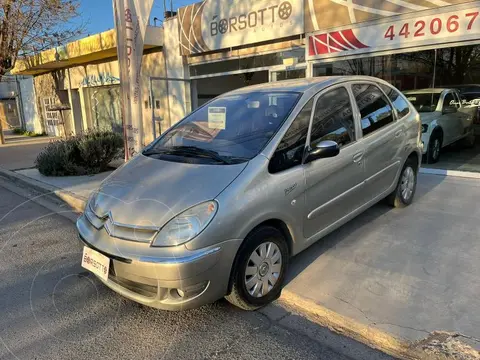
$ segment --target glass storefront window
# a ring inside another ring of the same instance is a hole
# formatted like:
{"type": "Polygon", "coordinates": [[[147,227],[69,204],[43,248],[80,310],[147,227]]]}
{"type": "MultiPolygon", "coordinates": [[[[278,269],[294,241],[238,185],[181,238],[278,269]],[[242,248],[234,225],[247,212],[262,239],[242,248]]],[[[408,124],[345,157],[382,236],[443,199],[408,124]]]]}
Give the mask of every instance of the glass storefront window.
{"type": "Polygon", "coordinates": [[[306,69],[295,69],[293,70],[289,70],[273,71],[271,74],[271,81],[275,82],[276,81],[281,81],[285,80],[296,79],[305,78],[306,76],[306,69]]]}
{"type": "Polygon", "coordinates": [[[278,65],[282,65],[284,59],[295,58],[297,59],[298,63],[305,63],[305,48],[296,48],[291,50],[249,57],[216,62],[206,63],[203,64],[190,66],[190,76],[199,76],[211,74],[242,70],[278,65]]]}
{"type": "Polygon", "coordinates": [[[120,133],[123,133],[123,128],[121,116],[120,85],[113,85],[109,86],[93,87],[87,89],[87,93],[89,98],[90,106],[89,105],[90,115],[94,126],[100,129],[109,130],[120,133]]]}
{"type": "Polygon", "coordinates": [[[425,166],[480,172],[480,45],[469,45],[380,56],[363,56],[355,59],[345,60],[338,59],[330,62],[317,63],[313,65],[313,76],[350,75],[367,75],[383,79],[402,91],[419,112],[425,132],[421,135],[425,145],[425,160],[431,163],[425,166]],[[429,142],[433,135],[441,139],[442,152],[439,159],[428,158],[429,142]]]}

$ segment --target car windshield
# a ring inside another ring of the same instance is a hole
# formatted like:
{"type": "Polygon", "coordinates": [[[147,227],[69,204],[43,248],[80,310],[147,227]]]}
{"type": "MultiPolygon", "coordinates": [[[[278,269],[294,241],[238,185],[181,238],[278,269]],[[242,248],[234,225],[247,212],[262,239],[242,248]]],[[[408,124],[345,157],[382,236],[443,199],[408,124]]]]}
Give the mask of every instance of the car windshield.
{"type": "Polygon", "coordinates": [[[177,125],[172,128],[144,151],[144,155],[151,155],[166,154],[181,157],[200,157],[209,162],[237,163],[249,160],[256,156],[279,129],[296,104],[302,94],[294,92],[250,92],[241,94],[220,96],[189,115],[177,125]]]}
{"type": "Polygon", "coordinates": [[[433,112],[436,110],[440,97],[440,93],[404,93],[407,98],[414,106],[418,112],[433,112]]]}

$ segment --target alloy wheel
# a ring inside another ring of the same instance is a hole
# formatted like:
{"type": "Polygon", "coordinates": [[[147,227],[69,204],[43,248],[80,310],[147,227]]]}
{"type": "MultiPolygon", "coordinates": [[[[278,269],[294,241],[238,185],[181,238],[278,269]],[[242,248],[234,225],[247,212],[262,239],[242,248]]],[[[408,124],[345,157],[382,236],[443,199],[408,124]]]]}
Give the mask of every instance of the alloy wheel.
{"type": "Polygon", "coordinates": [[[413,169],[409,166],[407,167],[406,167],[402,175],[401,186],[401,193],[404,200],[407,201],[410,199],[413,194],[415,186],[415,173],[413,169]]]}
{"type": "Polygon", "coordinates": [[[252,296],[258,298],[265,296],[271,291],[279,279],[282,269],[282,256],[280,248],[274,242],[266,242],[259,245],[252,253],[249,258],[245,272],[245,284],[247,292],[252,296]]]}

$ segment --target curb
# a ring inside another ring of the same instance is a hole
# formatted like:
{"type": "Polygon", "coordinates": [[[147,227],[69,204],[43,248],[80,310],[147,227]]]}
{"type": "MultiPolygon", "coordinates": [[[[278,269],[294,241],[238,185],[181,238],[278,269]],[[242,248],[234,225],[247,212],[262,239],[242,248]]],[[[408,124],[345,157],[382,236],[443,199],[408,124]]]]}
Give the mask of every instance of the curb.
{"type": "Polygon", "coordinates": [[[81,196],[54,186],[35,180],[6,169],[0,168],[0,176],[9,180],[18,186],[32,191],[36,194],[44,197],[58,205],[62,204],[66,204],[72,208],[76,212],[83,212],[87,201],[87,199],[81,196]]]}
{"type": "Polygon", "coordinates": [[[450,177],[456,177],[472,179],[480,179],[480,173],[464,171],[452,170],[437,169],[431,168],[422,168],[424,167],[420,168],[420,173],[423,174],[437,175],[441,176],[450,177]]]}
{"type": "Polygon", "coordinates": [[[278,302],[285,308],[292,312],[303,316],[313,323],[325,327],[338,334],[346,336],[377,350],[396,358],[408,360],[421,359],[425,358],[425,353],[415,348],[413,344],[395,337],[374,327],[360,323],[352,319],[330,310],[308,299],[302,297],[284,288],[278,302]]]}

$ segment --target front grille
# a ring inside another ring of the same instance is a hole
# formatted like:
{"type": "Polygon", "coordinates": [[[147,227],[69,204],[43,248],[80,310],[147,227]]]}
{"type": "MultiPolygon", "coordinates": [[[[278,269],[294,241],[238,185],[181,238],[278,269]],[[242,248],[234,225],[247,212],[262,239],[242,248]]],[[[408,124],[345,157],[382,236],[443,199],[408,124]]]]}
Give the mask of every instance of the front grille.
{"type": "Polygon", "coordinates": [[[146,243],[150,243],[155,237],[159,230],[156,226],[146,226],[123,224],[114,221],[111,213],[108,213],[105,217],[100,217],[87,206],[85,210],[85,215],[90,224],[99,230],[103,227],[110,236],[113,237],[125,240],[146,243]]]}

